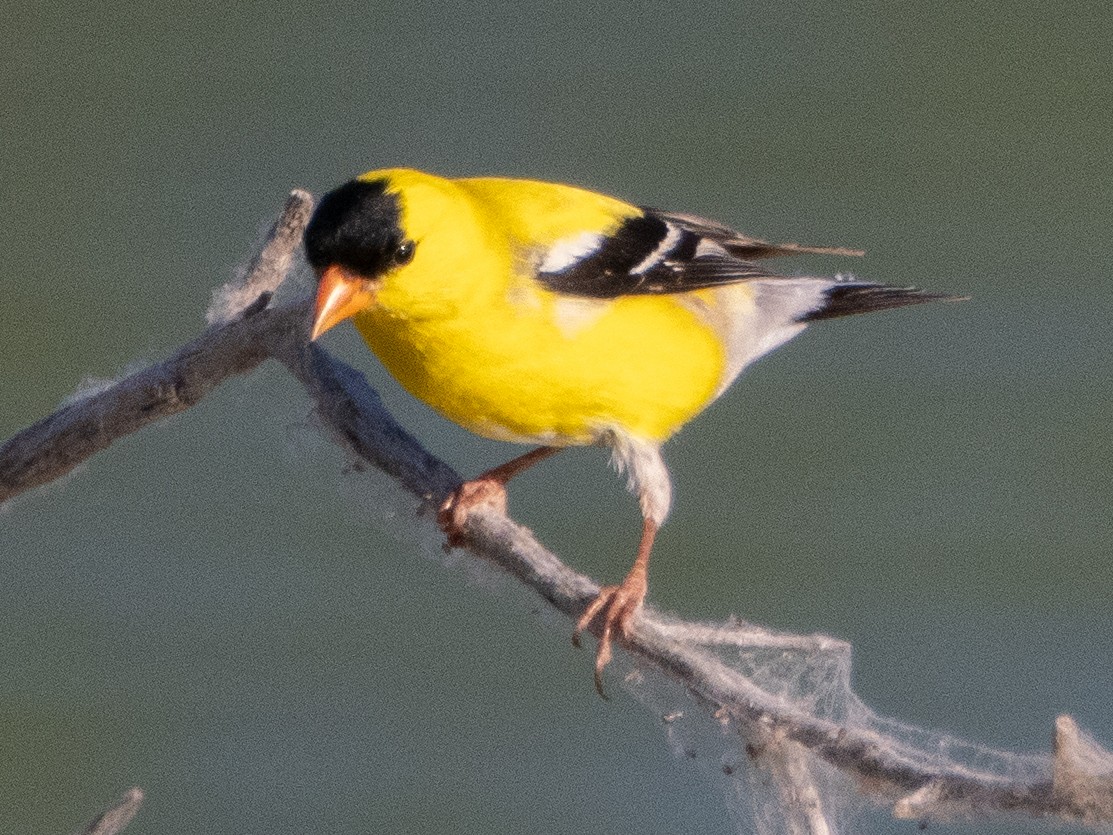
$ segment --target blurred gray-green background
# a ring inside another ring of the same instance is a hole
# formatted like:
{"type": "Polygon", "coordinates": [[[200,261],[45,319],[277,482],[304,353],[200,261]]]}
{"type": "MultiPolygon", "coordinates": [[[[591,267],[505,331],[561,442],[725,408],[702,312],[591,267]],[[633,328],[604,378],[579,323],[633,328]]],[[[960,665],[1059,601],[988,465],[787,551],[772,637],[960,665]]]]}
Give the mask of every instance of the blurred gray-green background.
{"type": "MultiPolygon", "coordinates": [[[[684,617],[720,619],[731,613],[785,630],[827,632],[855,643],[855,687],[878,712],[996,746],[1044,750],[1061,711],[1113,744],[1112,380],[1113,126],[1113,12],[1107,2],[927,3],[277,3],[259,4],[8,4],[0,40],[0,437],[45,416],[86,377],[110,378],[168,353],[200,331],[210,294],[242,262],[292,186],[320,192],[367,168],[404,164],[448,174],[495,173],[571,181],[649,204],[711,216],[762,237],[865,247],[865,261],[799,260],[788,269],[853,270],[864,278],[970,294],[974,300],[822,324],[761,362],[667,448],[678,497],[652,570],[651,601],[684,617]]],[[[731,831],[715,764],[672,756],[658,722],[612,683],[615,699],[605,704],[591,690],[591,653],[570,648],[570,627],[508,581],[439,554],[435,531],[386,480],[343,477],[340,456],[314,432],[302,392],[276,367],[227,384],[198,408],[120,443],[66,480],[0,509],[0,833],[70,832],[133,783],[149,792],[134,833],[647,833],[731,831]]],[[[637,538],[638,512],[598,451],[571,452],[520,479],[511,509],[572,564],[603,580],[622,576],[637,538]]],[[[517,450],[473,438],[408,400],[346,327],[326,343],[365,370],[401,419],[461,471],[472,474],[517,450]]],[[[865,819],[869,832],[913,832],[878,813],[865,819]]]]}

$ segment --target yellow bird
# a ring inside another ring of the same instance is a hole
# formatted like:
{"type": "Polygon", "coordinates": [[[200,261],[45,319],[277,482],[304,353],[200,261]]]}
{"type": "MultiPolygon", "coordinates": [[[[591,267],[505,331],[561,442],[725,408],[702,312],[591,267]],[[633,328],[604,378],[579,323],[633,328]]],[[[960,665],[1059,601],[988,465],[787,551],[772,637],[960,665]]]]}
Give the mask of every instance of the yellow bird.
{"type": "Polygon", "coordinates": [[[438,519],[451,545],[463,544],[465,516],[480,503],[504,506],[508,479],[567,446],[604,445],[640,502],[644,525],[632,568],[620,584],[604,587],[576,625],[574,639],[598,617],[601,629],[595,667],[597,688],[616,632],[624,636],[647,593],[647,568],[653,541],[671,506],[671,481],[661,454],[661,444],[720,395],[747,365],[818,320],[950,297],[844,278],[777,275],[758,263],[769,257],[802,252],[859,256],[854,250],[768,243],[699,217],[650,209],[568,185],[502,178],[448,179],[409,169],[372,170],[324,196],[304,234],[307,259],[319,276],[313,339],[349,316],[383,364],[409,392],[461,426],[486,437],[538,447],[461,485],[443,505],[438,519]]]}

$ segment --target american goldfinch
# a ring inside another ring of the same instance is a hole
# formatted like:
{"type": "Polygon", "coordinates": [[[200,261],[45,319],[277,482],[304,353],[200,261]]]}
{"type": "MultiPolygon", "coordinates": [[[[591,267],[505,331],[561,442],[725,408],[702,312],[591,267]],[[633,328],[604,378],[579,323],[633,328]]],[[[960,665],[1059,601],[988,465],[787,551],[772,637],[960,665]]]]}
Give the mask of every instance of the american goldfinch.
{"type": "Polygon", "coordinates": [[[855,250],[768,243],[699,217],[644,208],[608,196],[562,184],[499,178],[448,179],[404,168],[368,172],[324,196],[304,233],[307,259],[320,278],[311,337],[315,338],[350,316],[372,351],[408,391],[454,422],[482,436],[538,447],[461,485],[443,504],[438,519],[451,545],[463,544],[466,514],[481,503],[504,506],[508,479],[567,446],[605,445],[640,503],[644,524],[632,568],[620,584],[604,587],[576,624],[574,640],[599,617],[600,637],[594,670],[598,688],[616,635],[624,636],[647,593],[647,565],[655,536],[670,510],[672,484],[660,451],[665,441],[718,397],[747,365],[818,320],[914,304],[946,297],[846,278],[778,275],[763,267],[764,258],[802,252],[858,256],[855,250]]]}

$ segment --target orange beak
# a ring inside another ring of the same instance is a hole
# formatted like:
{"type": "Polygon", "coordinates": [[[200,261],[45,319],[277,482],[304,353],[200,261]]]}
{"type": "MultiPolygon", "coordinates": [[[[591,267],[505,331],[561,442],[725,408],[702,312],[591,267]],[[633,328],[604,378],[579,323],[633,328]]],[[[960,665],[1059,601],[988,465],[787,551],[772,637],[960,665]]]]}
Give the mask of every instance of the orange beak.
{"type": "Polygon", "coordinates": [[[367,281],[338,265],[330,265],[321,272],[316,300],[311,340],[315,340],[335,325],[374,304],[375,296],[367,281]]]}

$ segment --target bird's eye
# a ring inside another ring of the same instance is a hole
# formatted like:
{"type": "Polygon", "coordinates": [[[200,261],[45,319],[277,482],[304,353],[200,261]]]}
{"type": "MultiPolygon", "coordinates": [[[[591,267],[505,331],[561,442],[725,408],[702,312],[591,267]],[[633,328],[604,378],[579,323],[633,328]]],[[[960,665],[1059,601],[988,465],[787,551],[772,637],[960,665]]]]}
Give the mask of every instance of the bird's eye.
{"type": "Polygon", "coordinates": [[[393,262],[395,266],[402,266],[409,263],[414,257],[416,245],[413,240],[405,240],[397,246],[393,254],[393,262]]]}

